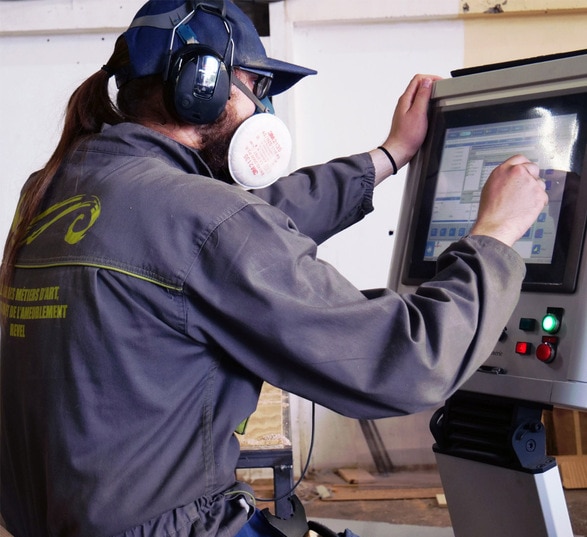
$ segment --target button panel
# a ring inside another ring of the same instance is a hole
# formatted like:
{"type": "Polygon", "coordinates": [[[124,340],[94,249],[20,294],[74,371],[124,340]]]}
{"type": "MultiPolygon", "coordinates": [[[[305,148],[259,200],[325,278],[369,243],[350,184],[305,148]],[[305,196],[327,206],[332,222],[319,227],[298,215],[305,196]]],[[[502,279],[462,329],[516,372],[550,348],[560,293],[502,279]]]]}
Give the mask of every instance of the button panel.
{"type": "MultiPolygon", "coordinates": [[[[515,341],[514,353],[522,358],[529,357],[533,357],[543,363],[549,364],[556,360],[559,342],[559,333],[563,326],[564,309],[556,307],[547,307],[546,311],[542,316],[538,315],[535,317],[525,316],[520,318],[518,322],[518,329],[525,334],[520,334],[523,339],[515,341]]],[[[501,337],[499,341],[504,341],[501,337]]]]}

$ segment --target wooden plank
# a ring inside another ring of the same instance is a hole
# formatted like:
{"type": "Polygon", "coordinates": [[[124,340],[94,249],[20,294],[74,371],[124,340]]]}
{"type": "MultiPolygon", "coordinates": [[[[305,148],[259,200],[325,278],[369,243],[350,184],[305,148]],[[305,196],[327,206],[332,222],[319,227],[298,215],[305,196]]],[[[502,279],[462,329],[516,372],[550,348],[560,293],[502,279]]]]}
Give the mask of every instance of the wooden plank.
{"type": "Polygon", "coordinates": [[[561,456],[556,457],[561,475],[562,484],[565,489],[583,489],[587,488],[587,456],[561,456]]]}
{"type": "Polygon", "coordinates": [[[360,501],[383,500],[420,499],[436,498],[436,496],[443,493],[443,489],[438,487],[430,488],[375,488],[353,487],[334,485],[328,487],[331,495],[320,499],[324,501],[360,501]]]}
{"type": "Polygon", "coordinates": [[[587,455],[587,413],[581,411],[559,408],[554,408],[552,412],[551,428],[550,435],[552,455],[558,456],[577,455],[587,455]]]}
{"type": "Polygon", "coordinates": [[[0,537],[13,537],[11,533],[10,533],[2,526],[0,526],[0,537]]]}
{"type": "Polygon", "coordinates": [[[375,478],[372,474],[367,471],[363,469],[357,468],[342,468],[337,470],[337,472],[346,482],[352,484],[357,484],[374,482],[375,478]]]}
{"type": "Polygon", "coordinates": [[[575,434],[575,440],[576,452],[579,456],[584,454],[583,450],[581,429],[580,416],[579,411],[573,409],[573,422],[575,434]]]}
{"type": "Polygon", "coordinates": [[[566,9],[570,10],[587,7],[585,0],[533,0],[530,2],[527,0],[512,0],[506,1],[486,0],[461,0],[461,8],[464,13],[475,14],[481,13],[486,14],[498,13],[503,14],[523,14],[529,12],[540,12],[545,13],[554,10],[566,9]]]}

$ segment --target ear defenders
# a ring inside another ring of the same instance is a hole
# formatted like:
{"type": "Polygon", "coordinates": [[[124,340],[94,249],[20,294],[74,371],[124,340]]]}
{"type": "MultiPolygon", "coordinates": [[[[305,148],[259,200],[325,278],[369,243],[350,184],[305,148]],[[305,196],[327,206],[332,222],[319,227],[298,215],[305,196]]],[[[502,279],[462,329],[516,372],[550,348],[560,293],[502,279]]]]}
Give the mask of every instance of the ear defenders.
{"type": "Polygon", "coordinates": [[[206,124],[214,122],[224,110],[230,94],[231,86],[231,67],[227,66],[223,58],[209,47],[202,45],[188,45],[180,50],[172,59],[168,76],[165,86],[168,104],[179,119],[191,124],[206,124]]]}
{"type": "Polygon", "coordinates": [[[201,0],[187,3],[193,5],[193,10],[173,28],[172,44],[176,34],[186,44],[170,57],[165,79],[165,91],[168,104],[179,119],[191,124],[208,124],[214,122],[224,110],[230,95],[231,85],[233,44],[231,26],[225,15],[224,0],[201,0]],[[227,34],[227,44],[223,55],[206,45],[198,43],[196,34],[187,24],[188,20],[195,16],[198,10],[214,15],[221,19],[227,34]]]}

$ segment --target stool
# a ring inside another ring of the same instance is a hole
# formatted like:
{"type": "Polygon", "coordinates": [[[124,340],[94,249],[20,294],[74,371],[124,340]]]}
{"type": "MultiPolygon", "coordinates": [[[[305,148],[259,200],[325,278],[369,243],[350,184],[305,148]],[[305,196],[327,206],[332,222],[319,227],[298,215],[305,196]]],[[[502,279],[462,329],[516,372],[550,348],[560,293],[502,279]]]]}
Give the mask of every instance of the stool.
{"type": "Polygon", "coordinates": [[[289,518],[292,513],[291,505],[288,500],[289,494],[293,487],[293,456],[292,449],[264,449],[242,450],[238,462],[237,467],[242,469],[259,468],[271,468],[273,472],[275,507],[275,515],[281,518],[289,518]]]}

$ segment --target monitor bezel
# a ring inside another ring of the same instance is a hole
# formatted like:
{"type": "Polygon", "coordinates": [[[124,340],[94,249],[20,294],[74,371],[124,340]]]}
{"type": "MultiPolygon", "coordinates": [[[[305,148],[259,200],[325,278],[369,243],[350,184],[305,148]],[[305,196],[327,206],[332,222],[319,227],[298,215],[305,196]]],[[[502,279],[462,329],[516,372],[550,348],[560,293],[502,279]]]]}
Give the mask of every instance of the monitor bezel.
{"type": "Polygon", "coordinates": [[[587,216],[587,187],[585,183],[587,155],[587,87],[550,92],[526,94],[488,99],[444,105],[440,102],[432,103],[429,134],[421,150],[418,188],[412,213],[404,268],[402,272],[402,282],[407,285],[418,285],[434,277],[436,270],[436,261],[426,261],[424,256],[445,135],[447,128],[480,125],[535,117],[531,111],[538,106],[547,106],[557,114],[577,113],[580,126],[577,143],[577,152],[571,170],[567,177],[555,243],[553,258],[550,264],[526,262],[526,275],[521,289],[525,291],[556,292],[569,293],[575,291],[587,216]],[[499,116],[499,122],[494,121],[499,116]]]}

